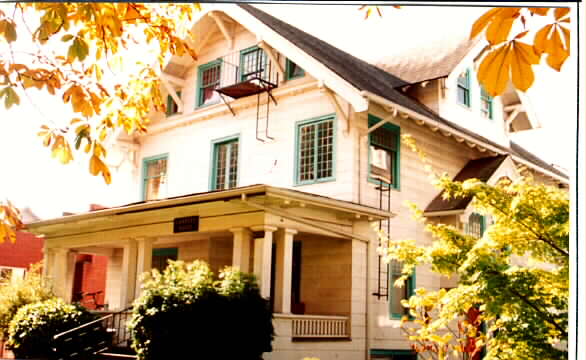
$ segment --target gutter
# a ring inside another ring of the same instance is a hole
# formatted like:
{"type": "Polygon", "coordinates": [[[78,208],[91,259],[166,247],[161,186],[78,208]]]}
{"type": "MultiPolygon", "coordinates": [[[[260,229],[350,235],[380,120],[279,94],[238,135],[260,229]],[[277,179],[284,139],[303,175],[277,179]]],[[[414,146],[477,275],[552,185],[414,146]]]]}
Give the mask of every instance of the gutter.
{"type": "Polygon", "coordinates": [[[566,184],[568,183],[568,179],[562,177],[538,166],[529,162],[525,159],[521,158],[516,155],[504,150],[498,148],[494,146],[480,141],[466,134],[430,118],[384,98],[368,91],[362,90],[360,95],[380,105],[392,107],[404,113],[413,118],[424,122],[426,125],[437,128],[462,138],[470,142],[485,148],[499,154],[512,156],[514,160],[535,170],[566,184]]]}

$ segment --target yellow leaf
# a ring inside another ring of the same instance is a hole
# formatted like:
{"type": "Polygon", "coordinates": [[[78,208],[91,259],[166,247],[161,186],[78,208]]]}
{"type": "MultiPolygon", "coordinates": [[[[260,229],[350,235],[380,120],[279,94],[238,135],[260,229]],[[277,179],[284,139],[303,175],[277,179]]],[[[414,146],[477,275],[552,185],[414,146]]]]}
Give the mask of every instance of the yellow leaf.
{"type": "Polygon", "coordinates": [[[66,164],[73,159],[72,153],[69,144],[62,135],[57,135],[52,147],[52,157],[57,158],[62,164],[66,164]]]}
{"type": "Polygon", "coordinates": [[[491,45],[495,45],[500,43],[506,41],[508,37],[515,19],[519,13],[519,8],[508,8],[504,9],[498,9],[500,10],[493,18],[492,22],[488,27],[486,33],[486,39],[491,45]]]}
{"type": "Polygon", "coordinates": [[[547,15],[547,14],[551,8],[531,8],[530,6],[529,11],[533,14],[537,14],[535,15],[543,16],[547,15]]]}
{"type": "Polygon", "coordinates": [[[548,55],[547,60],[548,65],[554,69],[559,72],[561,69],[561,67],[569,55],[569,52],[565,50],[560,38],[559,32],[554,31],[551,41],[548,43],[549,47],[547,50],[548,55]]]}
{"type": "Polygon", "coordinates": [[[109,169],[99,157],[93,154],[90,160],[90,173],[95,176],[101,173],[106,183],[109,184],[111,183],[111,175],[109,169]]]}
{"type": "Polygon", "coordinates": [[[511,63],[512,81],[516,88],[522,91],[526,91],[534,83],[534,75],[532,65],[538,63],[538,57],[534,52],[533,47],[523,43],[515,41],[512,47],[512,59],[511,63]]]}
{"type": "Polygon", "coordinates": [[[544,52],[546,48],[546,44],[548,36],[551,31],[553,24],[550,24],[545,26],[536,33],[534,40],[534,48],[537,54],[540,55],[544,52]]]}
{"type": "Polygon", "coordinates": [[[556,8],[554,12],[555,19],[558,20],[562,19],[563,18],[570,13],[570,8],[556,8]]]}
{"type": "Polygon", "coordinates": [[[472,27],[470,38],[471,39],[475,38],[476,36],[486,28],[491,21],[495,15],[501,9],[495,8],[494,8],[484,13],[480,18],[476,20],[472,27]]]}
{"type": "Polygon", "coordinates": [[[479,82],[483,85],[486,91],[493,97],[500,95],[505,90],[509,80],[509,75],[511,58],[510,53],[510,42],[486,54],[480,65],[477,77],[479,82]]]}

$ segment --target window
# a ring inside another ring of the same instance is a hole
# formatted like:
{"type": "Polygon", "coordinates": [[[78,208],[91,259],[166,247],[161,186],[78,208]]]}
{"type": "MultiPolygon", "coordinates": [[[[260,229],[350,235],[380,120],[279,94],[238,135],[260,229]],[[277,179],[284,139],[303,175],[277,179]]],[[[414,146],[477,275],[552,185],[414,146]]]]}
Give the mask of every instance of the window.
{"type": "Polygon", "coordinates": [[[305,75],[305,71],[299,66],[295,63],[289,59],[286,59],[286,80],[291,80],[297,78],[302,77],[305,75]]]}
{"type": "Polygon", "coordinates": [[[10,282],[12,278],[12,269],[10,268],[0,268],[0,283],[6,282],[10,282]]]}
{"type": "Polygon", "coordinates": [[[487,93],[483,87],[481,89],[481,112],[483,116],[489,119],[493,119],[493,98],[487,93]]]}
{"type": "Polygon", "coordinates": [[[407,279],[402,287],[395,287],[394,284],[397,279],[402,276],[402,271],[403,265],[400,261],[393,260],[388,264],[389,268],[389,305],[390,309],[389,313],[391,318],[401,318],[402,316],[409,315],[409,310],[401,305],[401,300],[407,300],[414,294],[415,274],[413,274],[407,279]]]}
{"type": "Polygon", "coordinates": [[[465,232],[469,235],[471,235],[478,238],[482,237],[485,229],[485,217],[477,213],[472,213],[469,217],[466,230],[465,232]]]}
{"type": "Polygon", "coordinates": [[[143,200],[149,200],[160,199],[166,196],[167,168],[167,155],[165,154],[143,159],[143,200]]]}
{"type": "Polygon", "coordinates": [[[470,71],[468,68],[466,71],[462,72],[458,78],[457,83],[457,95],[458,103],[467,107],[470,107],[470,71]]]}
{"type": "Polygon", "coordinates": [[[209,105],[218,103],[220,99],[220,95],[216,92],[214,90],[219,87],[221,72],[221,60],[216,60],[200,66],[198,70],[198,91],[197,106],[209,105]]]}
{"type": "MultiPolygon", "coordinates": [[[[369,180],[378,183],[382,182],[391,186],[397,190],[399,187],[399,167],[400,128],[395,125],[387,123],[371,132],[369,136],[369,180]]],[[[373,126],[381,120],[369,114],[369,126],[373,126]]]]}
{"type": "Polygon", "coordinates": [[[417,360],[417,355],[414,351],[410,350],[398,350],[376,349],[371,349],[370,354],[372,359],[396,360],[417,360]]]}
{"type": "MultiPolygon", "coordinates": [[[[171,95],[168,95],[167,98],[167,110],[166,115],[169,116],[173,115],[178,113],[178,106],[176,102],[174,100],[171,95]]],[[[177,94],[177,95],[181,100],[181,92],[179,91],[175,93],[177,94]]]]}
{"type": "Polygon", "coordinates": [[[261,48],[254,46],[255,47],[248,48],[241,51],[240,56],[241,81],[245,81],[257,77],[265,79],[268,77],[267,56],[265,52],[261,48]]]}
{"type": "Polygon", "coordinates": [[[157,249],[153,249],[152,256],[152,269],[156,269],[160,271],[160,272],[164,271],[168,264],[169,259],[174,261],[178,259],[178,248],[159,248],[157,249]]]}
{"type": "Polygon", "coordinates": [[[220,190],[233,188],[237,186],[238,178],[238,152],[239,140],[237,136],[235,137],[224,138],[213,142],[212,176],[211,189],[214,190],[220,190]]]}
{"type": "Polygon", "coordinates": [[[305,184],[331,180],[334,180],[334,168],[335,118],[333,114],[320,118],[304,121],[297,125],[296,168],[296,184],[305,184]]]}

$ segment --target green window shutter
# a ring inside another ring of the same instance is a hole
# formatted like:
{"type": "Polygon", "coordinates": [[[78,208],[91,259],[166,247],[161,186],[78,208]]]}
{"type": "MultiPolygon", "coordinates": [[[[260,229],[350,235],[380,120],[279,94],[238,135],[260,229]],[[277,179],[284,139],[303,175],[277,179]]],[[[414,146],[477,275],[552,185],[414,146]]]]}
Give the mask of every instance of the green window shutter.
{"type": "MultiPolygon", "coordinates": [[[[395,189],[399,189],[400,179],[400,127],[393,124],[388,123],[370,132],[369,137],[368,164],[369,164],[368,181],[378,184],[382,182],[383,186],[390,186],[395,189]]],[[[369,127],[374,125],[382,120],[374,116],[369,114],[369,127]]]]}
{"type": "Polygon", "coordinates": [[[167,176],[167,172],[168,154],[163,154],[143,159],[143,167],[142,176],[143,180],[142,185],[141,195],[142,200],[150,200],[159,199],[166,196],[167,176]]]}
{"type": "Polygon", "coordinates": [[[334,180],[335,154],[335,124],[334,117],[330,115],[316,120],[305,121],[297,125],[296,148],[296,184],[307,184],[317,182],[334,180]]]}
{"type": "Polygon", "coordinates": [[[239,141],[238,137],[227,138],[212,142],[213,146],[212,173],[211,190],[220,190],[233,188],[237,186],[238,180],[238,165],[239,141]]]}
{"type": "Polygon", "coordinates": [[[286,61],[286,80],[290,80],[302,77],[305,75],[305,71],[298,65],[294,63],[294,62],[287,58],[286,61]]]}
{"type": "Polygon", "coordinates": [[[221,78],[222,63],[221,59],[218,59],[198,67],[197,94],[196,103],[198,107],[215,104],[219,102],[219,95],[213,90],[219,87],[221,78]]]}

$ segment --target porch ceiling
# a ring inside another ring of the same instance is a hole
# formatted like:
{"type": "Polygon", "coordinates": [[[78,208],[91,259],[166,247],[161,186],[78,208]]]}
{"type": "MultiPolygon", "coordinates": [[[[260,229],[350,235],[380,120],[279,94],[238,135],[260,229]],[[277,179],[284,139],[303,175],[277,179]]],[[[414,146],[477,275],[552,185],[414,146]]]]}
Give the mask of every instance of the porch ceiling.
{"type": "Polygon", "coordinates": [[[77,243],[91,244],[96,242],[107,233],[112,241],[127,237],[150,236],[161,236],[173,234],[173,220],[178,217],[191,216],[199,216],[199,232],[224,231],[232,227],[266,224],[266,214],[275,211],[296,216],[306,213],[312,216],[315,220],[337,222],[340,226],[347,227],[357,220],[375,221],[387,218],[393,214],[375,208],[300,191],[263,185],[252,185],[228,190],[200,193],[153,201],[146,201],[107,209],[42,221],[35,222],[28,224],[29,231],[47,238],[66,238],[77,243]],[[267,208],[259,208],[260,204],[267,208]]]}

